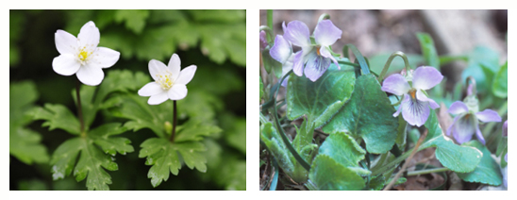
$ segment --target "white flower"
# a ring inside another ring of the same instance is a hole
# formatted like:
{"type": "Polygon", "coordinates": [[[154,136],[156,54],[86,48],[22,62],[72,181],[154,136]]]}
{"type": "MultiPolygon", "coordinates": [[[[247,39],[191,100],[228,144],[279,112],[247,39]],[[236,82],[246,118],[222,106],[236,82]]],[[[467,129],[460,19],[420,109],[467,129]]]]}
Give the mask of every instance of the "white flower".
{"type": "Polygon", "coordinates": [[[164,102],[168,99],[175,100],[180,100],[186,97],[188,91],[186,85],[188,83],[191,81],[194,75],[197,68],[196,65],[191,65],[187,67],[180,71],[181,68],[180,65],[181,64],[179,56],[177,54],[173,54],[169,62],[168,66],[161,62],[153,59],[149,63],[149,70],[150,74],[155,81],[147,84],[141,88],[137,93],[141,96],[150,96],[148,103],[151,105],[156,105],[164,102]]]}
{"type": "Polygon", "coordinates": [[[92,21],[89,21],[81,28],[77,38],[68,32],[61,30],[57,30],[55,34],[55,39],[56,47],[60,55],[54,58],[52,65],[55,72],[64,76],[69,76],[76,74],[78,79],[83,83],[87,85],[94,86],[98,85],[102,82],[104,75],[102,68],[108,68],[114,65],[118,60],[120,56],[120,52],[104,47],[97,47],[100,39],[100,34],[99,30],[92,21]]]}

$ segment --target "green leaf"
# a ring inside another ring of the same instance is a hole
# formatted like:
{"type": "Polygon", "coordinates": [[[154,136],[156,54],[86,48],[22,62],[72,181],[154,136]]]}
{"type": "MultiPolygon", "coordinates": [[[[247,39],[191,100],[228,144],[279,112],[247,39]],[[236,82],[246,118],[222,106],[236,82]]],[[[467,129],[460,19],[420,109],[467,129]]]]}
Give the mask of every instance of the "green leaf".
{"type": "Polygon", "coordinates": [[[182,125],[177,127],[176,131],[177,133],[175,140],[175,142],[194,141],[199,141],[203,140],[204,136],[208,136],[212,134],[218,133],[222,131],[218,126],[208,123],[205,121],[189,120],[189,121],[182,125]]]}
{"type": "Polygon", "coordinates": [[[417,33],[417,37],[420,43],[423,55],[426,65],[431,66],[438,69],[440,68],[440,63],[434,43],[433,39],[432,38],[429,34],[425,33],[417,33]]]}
{"type": "Polygon", "coordinates": [[[436,147],[435,155],[442,165],[452,170],[452,171],[464,173],[473,171],[481,160],[482,155],[481,151],[480,151],[475,148],[467,146],[461,146],[457,145],[449,138],[445,137],[439,125],[436,113],[432,110],[425,124],[425,125],[429,132],[424,143],[423,142],[419,149],[420,150],[430,147],[436,147]]]}
{"type": "Polygon", "coordinates": [[[462,146],[467,146],[474,147],[481,151],[483,154],[481,161],[477,166],[475,170],[469,173],[456,173],[462,180],[469,182],[477,182],[497,186],[502,183],[502,175],[500,171],[499,166],[496,162],[491,156],[491,152],[484,146],[479,142],[473,139],[472,141],[462,144],[462,146]]]}
{"type": "Polygon", "coordinates": [[[499,70],[495,75],[493,79],[492,91],[495,96],[502,98],[507,98],[508,94],[508,82],[507,78],[508,78],[507,66],[508,62],[506,62],[499,70]]]}
{"type": "Polygon", "coordinates": [[[233,122],[233,126],[225,131],[225,138],[229,145],[237,149],[241,152],[245,154],[246,154],[246,119],[244,118],[236,118],[233,122]]]}
{"type": "Polygon", "coordinates": [[[59,104],[50,104],[46,103],[44,107],[37,107],[31,110],[30,115],[36,120],[47,120],[41,125],[44,127],[49,127],[49,130],[53,130],[57,128],[64,130],[71,134],[78,135],[80,134],[80,124],[76,117],[64,106],[59,104]]]}
{"type": "Polygon", "coordinates": [[[141,97],[134,94],[128,94],[126,95],[118,95],[113,97],[108,100],[110,114],[116,117],[124,118],[131,120],[124,124],[124,126],[135,131],[145,128],[149,128],[156,134],[161,137],[167,134],[164,126],[166,121],[172,121],[172,101],[165,102],[161,104],[152,106],[147,103],[148,97],[141,97]],[[169,112],[163,112],[165,111],[171,111],[169,112]]]}
{"type": "Polygon", "coordinates": [[[495,51],[487,47],[481,46],[477,46],[473,51],[468,54],[468,65],[466,69],[462,73],[462,80],[466,80],[466,78],[470,76],[474,77],[477,86],[477,90],[479,93],[483,93],[487,92],[490,88],[492,79],[495,73],[499,72],[499,54],[495,51]]]}
{"type": "Polygon", "coordinates": [[[117,10],[114,17],[115,21],[121,23],[119,22],[125,21],[125,26],[136,34],[140,34],[145,26],[146,22],[145,22],[149,15],[150,11],[146,10],[117,10]]]}
{"type": "Polygon", "coordinates": [[[279,166],[289,177],[294,178],[295,181],[300,182],[305,181],[308,172],[304,169],[299,170],[295,170],[295,165],[299,165],[294,157],[290,153],[276,129],[274,127],[272,123],[268,122],[262,124],[260,129],[261,133],[260,137],[261,141],[265,144],[270,153],[274,156],[279,166]]]}
{"type": "Polygon", "coordinates": [[[33,103],[37,100],[39,95],[35,85],[32,81],[21,81],[23,82],[11,83],[9,87],[9,153],[21,161],[29,165],[30,165],[34,162],[39,163],[47,163],[49,159],[46,147],[40,143],[42,138],[40,134],[25,127],[28,124],[34,120],[29,113],[34,107],[33,103]]]}
{"type": "Polygon", "coordinates": [[[327,137],[319,149],[319,155],[327,155],[334,160],[340,164],[346,167],[360,167],[358,163],[365,158],[366,151],[358,145],[355,140],[345,133],[341,132],[337,132],[327,137]]]}
{"type": "Polygon", "coordinates": [[[161,181],[167,181],[169,177],[169,172],[176,176],[179,172],[181,168],[181,164],[179,156],[180,154],[187,166],[191,169],[195,168],[201,172],[206,172],[207,169],[206,164],[206,159],[201,152],[205,151],[205,147],[202,143],[196,142],[185,142],[171,143],[167,138],[149,138],[140,145],[142,149],[140,151],[139,158],[147,157],[146,165],[152,165],[148,173],[148,178],[151,178],[151,183],[155,188],[163,182],[161,181]]]}
{"type": "Polygon", "coordinates": [[[313,82],[304,76],[300,77],[295,75],[289,77],[286,100],[287,102],[287,115],[289,119],[293,120],[301,117],[306,114],[308,123],[314,124],[314,128],[322,127],[344,104],[351,97],[355,81],[355,74],[354,69],[344,65],[341,65],[341,70],[338,70],[334,64],[331,64],[328,70],[315,82],[313,82]]]}
{"type": "Polygon", "coordinates": [[[127,129],[121,127],[119,123],[109,123],[96,128],[92,130],[83,137],[77,137],[67,140],[58,147],[52,156],[50,163],[52,166],[52,175],[54,180],[62,179],[66,176],[70,175],[73,170],[76,181],[83,181],[86,177],[86,187],[90,190],[109,190],[108,184],[112,184],[111,177],[104,169],[111,171],[118,171],[118,165],[114,162],[114,158],[105,153],[108,153],[113,155],[117,152],[123,154],[135,151],[134,150],[128,139],[119,137],[109,137],[120,134],[127,129]],[[77,157],[79,158],[76,164],[77,157]]]}
{"type": "Polygon", "coordinates": [[[318,155],[313,161],[309,175],[309,178],[316,187],[321,190],[359,190],[364,188],[365,186],[364,180],[357,174],[353,171],[346,167],[340,164],[333,159],[326,155],[318,155]]]}
{"type": "Polygon", "coordinates": [[[384,153],[391,149],[397,138],[398,123],[398,119],[392,116],[395,110],[391,105],[386,93],[381,90],[381,86],[373,75],[362,75],[356,81],[354,91],[350,100],[322,129],[326,133],[348,132],[353,136],[357,136],[362,137],[366,144],[367,151],[371,153],[384,153]]]}
{"type": "Polygon", "coordinates": [[[21,161],[29,165],[30,165],[34,162],[37,163],[47,163],[49,159],[46,147],[40,143],[41,141],[41,135],[38,133],[26,128],[20,127],[14,127],[10,126],[9,143],[9,153],[14,156],[21,161]]]}

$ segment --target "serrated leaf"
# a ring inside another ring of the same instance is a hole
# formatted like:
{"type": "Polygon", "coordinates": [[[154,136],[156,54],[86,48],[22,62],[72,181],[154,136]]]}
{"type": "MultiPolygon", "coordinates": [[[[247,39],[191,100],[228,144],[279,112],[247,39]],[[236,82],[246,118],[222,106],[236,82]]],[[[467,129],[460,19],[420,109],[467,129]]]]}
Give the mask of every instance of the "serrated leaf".
{"type": "Polygon", "coordinates": [[[181,164],[179,156],[180,154],[187,166],[191,169],[197,168],[196,169],[201,172],[206,172],[206,159],[201,152],[205,151],[205,148],[203,144],[198,142],[191,142],[171,143],[167,138],[149,138],[141,144],[141,149],[138,157],[142,158],[147,157],[146,165],[152,165],[148,173],[148,178],[151,178],[151,183],[155,188],[163,182],[161,181],[167,181],[169,177],[169,172],[176,176],[179,172],[181,168],[181,164]]]}
{"type": "Polygon", "coordinates": [[[462,144],[462,146],[467,146],[474,147],[479,150],[483,153],[483,157],[482,157],[480,162],[474,171],[467,173],[457,173],[458,177],[465,181],[470,182],[477,182],[497,186],[502,183],[502,175],[499,166],[493,158],[492,159],[491,153],[488,149],[479,142],[473,139],[472,141],[462,144]]]}
{"type": "Polygon", "coordinates": [[[133,152],[133,148],[128,139],[119,137],[111,137],[109,136],[118,135],[126,130],[121,128],[119,123],[111,123],[103,125],[92,130],[83,137],[77,137],[67,140],[58,147],[52,156],[50,163],[52,166],[52,174],[54,180],[62,179],[73,171],[76,181],[83,181],[86,177],[86,185],[89,190],[109,190],[108,184],[112,184],[111,177],[104,169],[112,171],[118,170],[118,166],[112,157],[105,153],[109,153],[113,155],[117,152],[124,154],[127,152],[133,152]],[[78,157],[77,165],[75,164],[78,157]]]}
{"type": "Polygon", "coordinates": [[[352,95],[355,81],[355,74],[354,70],[343,65],[339,71],[334,64],[331,64],[328,70],[315,82],[313,82],[304,76],[300,77],[294,75],[290,76],[288,83],[286,100],[287,104],[287,115],[289,119],[293,120],[301,117],[306,114],[308,123],[314,124],[314,128],[322,127],[345,103],[352,95]]]}
{"type": "Polygon", "coordinates": [[[41,141],[41,135],[29,129],[21,127],[10,127],[9,142],[9,153],[14,156],[21,161],[29,165],[33,163],[47,163],[49,159],[46,147],[40,143],[41,141]]]}
{"type": "Polygon", "coordinates": [[[9,87],[9,153],[14,156],[19,160],[29,165],[34,162],[39,163],[47,163],[49,159],[46,147],[40,143],[41,141],[41,135],[25,127],[28,123],[32,122],[32,118],[28,113],[34,106],[33,104],[39,96],[35,85],[32,81],[22,81],[24,82],[11,83],[9,87]]]}
{"type": "Polygon", "coordinates": [[[146,22],[145,22],[149,15],[150,11],[146,10],[117,10],[114,17],[115,21],[120,22],[125,21],[125,26],[136,34],[140,34],[145,26],[146,22]]]}
{"type": "Polygon", "coordinates": [[[316,187],[321,190],[359,190],[364,188],[365,186],[364,180],[357,174],[351,170],[335,161],[335,160],[326,155],[318,155],[313,161],[309,175],[309,178],[316,187]]]}
{"type": "Polygon", "coordinates": [[[508,94],[508,77],[507,66],[508,62],[506,62],[499,70],[495,75],[493,79],[492,90],[493,94],[498,97],[503,98],[507,98],[508,94]]]}
{"type": "Polygon", "coordinates": [[[362,137],[366,144],[367,151],[371,153],[384,153],[391,149],[397,138],[398,119],[392,116],[395,111],[388,98],[382,90],[380,85],[372,74],[359,76],[356,81],[354,91],[349,101],[339,111],[322,129],[325,132],[329,133],[344,132],[348,132],[354,136],[362,137]]]}
{"type": "Polygon", "coordinates": [[[80,126],[79,122],[75,116],[64,106],[59,104],[50,104],[46,103],[44,107],[36,107],[30,111],[30,115],[36,120],[47,120],[41,125],[44,127],[49,127],[49,130],[53,130],[57,128],[64,130],[71,134],[78,135],[80,134],[80,126]]]}
{"type": "Polygon", "coordinates": [[[358,163],[363,160],[366,153],[366,151],[360,147],[355,140],[345,133],[341,132],[336,133],[332,134],[328,137],[325,140],[322,144],[319,149],[319,155],[327,155],[334,160],[345,167],[360,167],[358,163]]]}
{"type": "Polygon", "coordinates": [[[212,134],[221,132],[223,130],[218,127],[218,126],[211,124],[210,124],[205,121],[190,120],[184,124],[176,128],[177,134],[175,140],[175,142],[193,141],[198,141],[203,140],[203,138],[212,134]]]}
{"type": "Polygon", "coordinates": [[[165,102],[161,104],[152,106],[147,103],[147,98],[138,96],[134,94],[128,94],[126,95],[118,95],[110,98],[109,103],[114,106],[110,109],[110,113],[114,116],[131,120],[124,124],[125,127],[131,130],[136,131],[145,128],[149,128],[159,136],[167,134],[165,131],[164,124],[167,121],[172,121],[172,101],[165,102]]]}
{"type": "Polygon", "coordinates": [[[436,147],[435,155],[442,165],[456,172],[460,172],[464,173],[473,171],[481,160],[482,155],[481,151],[477,150],[476,148],[465,146],[461,146],[457,145],[449,138],[444,136],[443,132],[439,125],[438,119],[434,110],[433,109],[430,113],[429,117],[424,125],[429,131],[425,141],[420,147],[419,150],[421,150],[430,147],[436,147]]]}

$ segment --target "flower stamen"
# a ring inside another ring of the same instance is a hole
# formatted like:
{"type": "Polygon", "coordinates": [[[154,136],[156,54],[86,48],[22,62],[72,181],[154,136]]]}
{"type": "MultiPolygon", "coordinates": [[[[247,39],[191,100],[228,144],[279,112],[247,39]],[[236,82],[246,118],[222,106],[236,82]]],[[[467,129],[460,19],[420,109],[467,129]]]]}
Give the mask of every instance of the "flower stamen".
{"type": "Polygon", "coordinates": [[[165,74],[158,74],[157,77],[156,83],[157,83],[163,88],[161,89],[167,90],[171,88],[174,84],[174,83],[171,78],[171,74],[172,75],[170,72],[166,72],[165,74]]]}

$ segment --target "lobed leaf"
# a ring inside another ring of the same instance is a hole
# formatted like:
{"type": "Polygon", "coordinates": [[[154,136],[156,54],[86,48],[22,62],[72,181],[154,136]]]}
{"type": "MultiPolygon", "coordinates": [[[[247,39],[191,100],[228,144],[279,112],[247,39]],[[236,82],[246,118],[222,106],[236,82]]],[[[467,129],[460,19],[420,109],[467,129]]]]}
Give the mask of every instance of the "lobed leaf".
{"type": "Polygon", "coordinates": [[[78,135],[80,134],[80,126],[79,122],[75,116],[65,106],[58,104],[50,104],[46,103],[43,107],[37,107],[33,109],[29,112],[33,119],[38,120],[47,120],[41,125],[44,127],[49,127],[49,130],[53,130],[57,128],[64,130],[71,134],[78,135]]]}
{"type": "Polygon", "coordinates": [[[58,147],[52,156],[50,163],[52,167],[53,180],[63,179],[66,176],[70,175],[73,170],[76,181],[83,181],[86,177],[86,185],[89,190],[109,190],[108,184],[112,184],[111,177],[104,169],[112,171],[118,170],[118,166],[113,159],[108,153],[114,156],[116,152],[123,154],[135,151],[134,150],[128,139],[120,137],[109,137],[125,132],[126,129],[122,127],[120,123],[109,123],[96,128],[90,131],[83,137],[77,137],[67,140],[58,147]],[[79,158],[76,164],[77,157],[79,158]]]}
{"type": "Polygon", "coordinates": [[[206,159],[201,152],[205,151],[205,147],[202,143],[196,142],[185,142],[171,143],[167,138],[149,138],[141,144],[141,149],[138,157],[142,158],[147,157],[146,165],[152,165],[148,173],[148,177],[151,179],[151,184],[155,187],[161,184],[162,181],[167,181],[169,177],[169,172],[174,175],[178,175],[181,165],[179,154],[187,166],[191,169],[197,168],[196,169],[201,172],[206,172],[206,159]]]}

